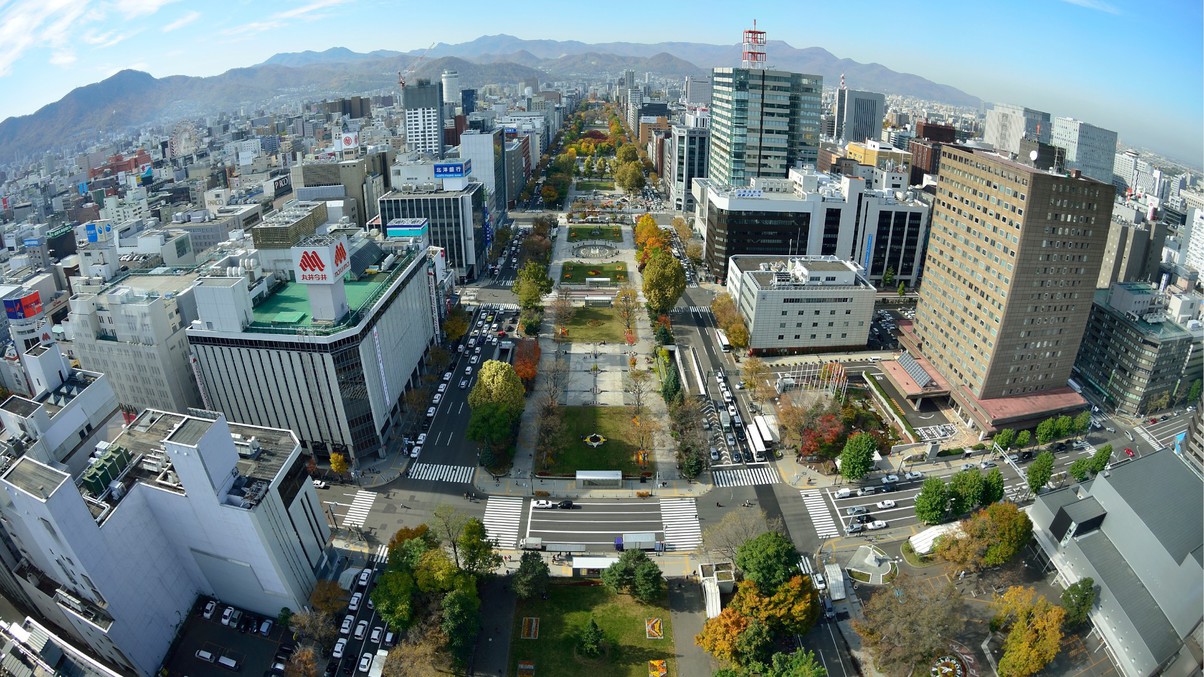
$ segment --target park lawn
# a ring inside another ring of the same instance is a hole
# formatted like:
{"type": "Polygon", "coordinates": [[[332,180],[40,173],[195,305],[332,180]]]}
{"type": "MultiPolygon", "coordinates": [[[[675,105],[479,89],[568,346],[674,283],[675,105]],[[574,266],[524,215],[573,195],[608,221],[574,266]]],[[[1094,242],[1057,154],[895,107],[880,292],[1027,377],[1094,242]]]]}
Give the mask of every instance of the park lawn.
{"type": "Polygon", "coordinates": [[[668,676],[676,677],[675,650],[667,599],[658,605],[646,605],[627,595],[617,595],[601,585],[589,586],[578,584],[549,584],[547,599],[519,600],[515,615],[510,656],[510,675],[516,676],[519,661],[533,661],[536,675],[587,675],[627,677],[647,677],[649,660],[663,659],[667,661],[668,676]],[[603,631],[609,650],[597,659],[578,658],[575,652],[578,637],[592,616],[603,631]],[[522,639],[523,617],[539,617],[539,639],[522,639]],[[646,639],[645,620],[661,618],[664,639],[646,639]]]}
{"type": "Polygon", "coordinates": [[[565,406],[560,409],[564,425],[561,438],[560,450],[548,470],[548,474],[572,476],[577,470],[620,470],[626,475],[635,476],[646,470],[635,461],[637,447],[633,430],[633,411],[631,407],[599,406],[565,406]],[[584,437],[597,433],[606,438],[606,442],[597,448],[591,448],[582,441],[584,437]]]}
{"type": "Polygon", "coordinates": [[[615,185],[613,181],[607,180],[600,180],[578,179],[575,184],[575,188],[579,192],[597,190],[603,190],[610,191],[615,189],[615,185]]]}
{"type": "Polygon", "coordinates": [[[575,309],[571,323],[566,327],[567,333],[563,338],[569,342],[586,343],[602,342],[617,343],[624,341],[625,335],[625,328],[616,310],[612,308],[588,306],[575,309]]]}
{"type": "Polygon", "coordinates": [[[610,278],[612,286],[617,286],[629,281],[626,262],[601,263],[567,262],[562,265],[561,279],[557,281],[562,284],[586,284],[586,280],[593,277],[610,278]]]}
{"type": "Polygon", "coordinates": [[[616,225],[600,225],[592,225],[570,226],[568,236],[569,242],[578,242],[594,240],[603,240],[621,243],[623,239],[621,228],[616,225]]]}

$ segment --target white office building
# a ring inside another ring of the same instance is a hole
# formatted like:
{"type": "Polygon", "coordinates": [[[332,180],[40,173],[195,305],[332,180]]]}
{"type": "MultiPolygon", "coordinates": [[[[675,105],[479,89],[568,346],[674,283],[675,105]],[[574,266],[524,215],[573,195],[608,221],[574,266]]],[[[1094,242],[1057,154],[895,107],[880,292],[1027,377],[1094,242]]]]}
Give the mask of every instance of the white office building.
{"type": "Polygon", "coordinates": [[[669,198],[674,210],[692,212],[694,208],[694,202],[692,194],[693,180],[708,176],[709,123],[710,119],[706,111],[696,110],[685,115],[683,123],[672,125],[665,149],[665,180],[668,185],[669,198]]]}
{"type": "Polygon", "coordinates": [[[880,93],[852,90],[842,88],[837,91],[834,117],[835,127],[835,138],[850,142],[864,142],[868,140],[878,141],[881,137],[885,112],[885,96],[880,93]]]}
{"type": "Polygon", "coordinates": [[[726,287],[749,328],[749,350],[755,353],[774,354],[865,348],[871,328],[876,290],[860,273],[855,264],[830,256],[783,257],[779,256],[731,256],[726,287]]]}
{"type": "Polygon", "coordinates": [[[1109,184],[1113,182],[1117,139],[1116,132],[1104,129],[1076,119],[1067,117],[1054,118],[1050,143],[1065,150],[1066,170],[1078,169],[1086,176],[1109,184]]]}
{"type": "Polygon", "coordinates": [[[148,409],[109,444],[98,444],[87,468],[78,474],[11,450],[0,456],[0,514],[3,518],[0,555],[27,599],[39,612],[124,675],[156,674],[181,624],[186,621],[198,595],[208,595],[273,618],[282,607],[303,609],[325,560],[329,532],[297,439],[291,431],[228,423],[221,415],[186,415],[148,409]]]}
{"type": "Polygon", "coordinates": [[[443,143],[444,125],[442,85],[422,78],[413,83],[408,83],[400,89],[399,108],[404,112],[404,126],[406,137],[406,147],[408,151],[426,153],[437,158],[443,158],[443,143]]]}
{"type": "Polygon", "coordinates": [[[1020,152],[1020,140],[1025,139],[1034,139],[1044,143],[1050,143],[1052,128],[1051,117],[1049,113],[1020,106],[1005,104],[993,104],[991,109],[987,111],[984,128],[983,141],[1002,154],[1007,153],[1016,154],[1020,152]]]}

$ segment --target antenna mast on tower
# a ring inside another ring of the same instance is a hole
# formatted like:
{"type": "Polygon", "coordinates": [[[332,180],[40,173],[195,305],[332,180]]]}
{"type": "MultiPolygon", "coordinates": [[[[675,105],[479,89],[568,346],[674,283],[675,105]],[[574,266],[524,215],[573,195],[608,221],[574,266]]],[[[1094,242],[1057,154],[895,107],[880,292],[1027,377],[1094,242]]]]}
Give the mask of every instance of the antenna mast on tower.
{"type": "Polygon", "coordinates": [[[756,22],[754,18],[753,28],[744,30],[743,34],[742,67],[752,69],[764,69],[766,65],[766,52],[764,51],[766,43],[766,32],[756,29],[756,22]]]}

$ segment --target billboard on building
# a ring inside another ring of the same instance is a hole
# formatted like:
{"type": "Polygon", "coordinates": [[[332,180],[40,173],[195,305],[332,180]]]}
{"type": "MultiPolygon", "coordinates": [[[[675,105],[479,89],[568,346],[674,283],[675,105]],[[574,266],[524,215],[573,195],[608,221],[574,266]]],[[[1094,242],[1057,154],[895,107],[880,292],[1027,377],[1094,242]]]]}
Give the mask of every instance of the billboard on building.
{"type": "Polygon", "coordinates": [[[439,163],[434,164],[434,174],[435,178],[463,178],[471,173],[471,160],[467,160],[439,163]]]}
{"type": "Polygon", "coordinates": [[[399,218],[391,221],[385,226],[385,233],[387,238],[418,238],[427,236],[429,229],[429,220],[422,218],[399,218]]]}
{"type": "Polygon", "coordinates": [[[43,309],[39,292],[35,291],[31,291],[23,296],[16,298],[12,298],[4,299],[4,304],[6,316],[11,320],[18,320],[36,317],[42,313],[43,309]]]}
{"type": "Polygon", "coordinates": [[[292,252],[295,277],[296,281],[305,284],[333,284],[343,278],[350,268],[350,260],[346,238],[339,237],[325,243],[293,247],[292,252]]]}
{"type": "Polygon", "coordinates": [[[336,151],[353,150],[359,147],[359,143],[358,132],[347,132],[335,136],[335,145],[336,151]]]}

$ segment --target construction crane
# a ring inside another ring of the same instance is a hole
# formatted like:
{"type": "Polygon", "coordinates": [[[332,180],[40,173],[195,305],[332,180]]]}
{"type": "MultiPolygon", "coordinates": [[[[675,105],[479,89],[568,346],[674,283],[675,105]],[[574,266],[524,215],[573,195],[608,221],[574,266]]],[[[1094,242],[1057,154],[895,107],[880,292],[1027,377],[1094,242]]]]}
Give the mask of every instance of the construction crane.
{"type": "Polygon", "coordinates": [[[414,73],[416,69],[437,43],[432,42],[430,46],[416,59],[413,61],[405,71],[399,71],[399,85],[403,90],[406,86],[406,75],[409,74],[414,73]]]}

